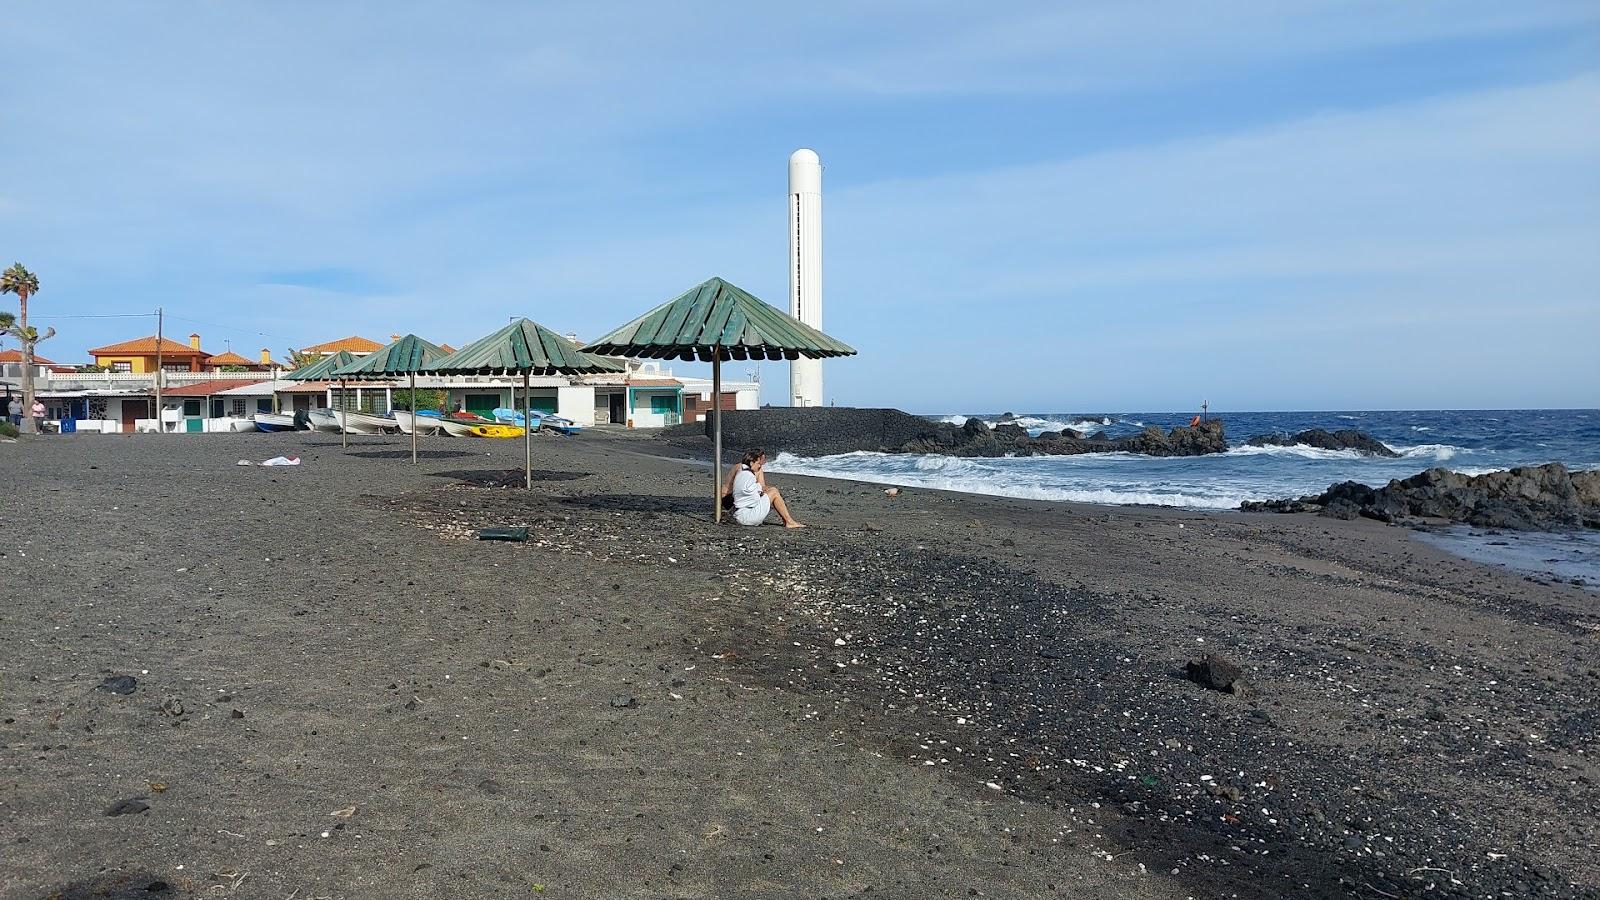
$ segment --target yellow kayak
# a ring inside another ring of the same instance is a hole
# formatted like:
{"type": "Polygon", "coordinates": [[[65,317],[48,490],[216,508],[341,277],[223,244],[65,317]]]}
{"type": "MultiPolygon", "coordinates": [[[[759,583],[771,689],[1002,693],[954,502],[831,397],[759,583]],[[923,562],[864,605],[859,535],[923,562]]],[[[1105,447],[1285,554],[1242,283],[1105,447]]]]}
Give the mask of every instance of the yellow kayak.
{"type": "Polygon", "coordinates": [[[524,428],[511,425],[479,425],[470,429],[473,435],[481,437],[502,438],[511,438],[524,436],[524,428]]]}

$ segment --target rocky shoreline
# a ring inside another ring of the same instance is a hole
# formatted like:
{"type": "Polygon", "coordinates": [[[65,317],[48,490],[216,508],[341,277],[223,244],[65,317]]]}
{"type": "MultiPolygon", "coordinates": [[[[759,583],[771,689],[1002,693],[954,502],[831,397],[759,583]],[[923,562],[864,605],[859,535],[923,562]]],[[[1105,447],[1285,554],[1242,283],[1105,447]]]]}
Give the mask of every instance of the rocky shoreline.
{"type": "Polygon", "coordinates": [[[1545,531],[1600,527],[1600,470],[1570,472],[1560,462],[1472,476],[1437,467],[1376,489],[1352,480],[1332,485],[1323,494],[1241,504],[1242,512],[1312,512],[1339,519],[1368,518],[1392,524],[1421,525],[1442,521],[1463,523],[1479,527],[1545,531]]]}

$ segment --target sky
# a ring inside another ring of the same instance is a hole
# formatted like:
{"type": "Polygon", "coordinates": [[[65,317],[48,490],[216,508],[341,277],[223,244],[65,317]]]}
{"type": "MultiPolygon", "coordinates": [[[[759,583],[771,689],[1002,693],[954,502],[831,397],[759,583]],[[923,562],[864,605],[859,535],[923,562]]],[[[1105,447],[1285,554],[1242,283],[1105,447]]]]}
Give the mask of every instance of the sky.
{"type": "MultiPolygon", "coordinates": [[[[254,356],[358,333],[380,340],[406,331],[459,346],[523,314],[557,330],[593,338],[716,274],[787,307],[786,170],[793,149],[812,147],[824,161],[824,329],[861,352],[824,365],[828,401],[933,413],[1016,411],[1250,410],[1583,407],[1600,406],[1600,5],[1589,2],[1164,2],[687,4],[463,2],[11,2],[1,22],[8,52],[0,70],[0,265],[20,260],[41,278],[30,319],[60,332],[38,352],[56,361],[85,362],[87,348],[154,332],[153,318],[94,318],[166,311],[168,333],[254,356]]],[[[758,369],[767,402],[787,402],[788,365],[734,363],[730,378],[758,369]]]]}

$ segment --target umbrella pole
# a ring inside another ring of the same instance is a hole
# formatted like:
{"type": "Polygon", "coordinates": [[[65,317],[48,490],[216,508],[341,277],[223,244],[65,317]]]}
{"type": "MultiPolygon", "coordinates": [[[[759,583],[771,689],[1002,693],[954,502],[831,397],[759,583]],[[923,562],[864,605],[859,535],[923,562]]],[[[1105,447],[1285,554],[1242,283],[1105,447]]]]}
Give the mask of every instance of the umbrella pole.
{"type": "Polygon", "coordinates": [[[344,379],[339,382],[340,386],[341,416],[341,445],[343,449],[348,449],[348,400],[346,383],[344,379]]]}
{"type": "Polygon", "coordinates": [[[713,440],[714,502],[714,522],[720,525],[722,518],[722,455],[721,390],[721,350],[720,345],[714,348],[713,367],[712,415],[714,436],[713,440]]]}
{"type": "Polygon", "coordinates": [[[531,402],[530,393],[530,371],[524,371],[524,386],[523,399],[525,458],[525,489],[531,490],[532,486],[531,467],[531,416],[529,407],[531,402]]]}
{"type": "Polygon", "coordinates": [[[409,411],[413,421],[413,426],[411,430],[411,448],[413,465],[417,464],[418,459],[417,438],[418,429],[417,424],[416,395],[416,372],[411,372],[410,377],[410,392],[409,411]]]}

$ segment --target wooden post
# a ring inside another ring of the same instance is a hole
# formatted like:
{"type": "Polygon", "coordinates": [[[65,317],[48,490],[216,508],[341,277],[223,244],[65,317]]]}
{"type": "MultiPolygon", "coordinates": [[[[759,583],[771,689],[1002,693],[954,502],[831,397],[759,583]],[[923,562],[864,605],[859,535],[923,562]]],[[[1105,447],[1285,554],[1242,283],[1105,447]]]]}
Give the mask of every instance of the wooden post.
{"type": "Polygon", "coordinates": [[[720,525],[722,518],[722,430],[720,402],[721,388],[721,360],[722,350],[719,344],[713,348],[713,404],[712,411],[714,436],[713,440],[714,504],[714,522],[720,525]]]}
{"type": "Polygon", "coordinates": [[[417,436],[418,432],[416,402],[416,374],[414,370],[410,375],[410,413],[412,417],[413,425],[411,432],[411,440],[412,460],[414,465],[418,463],[417,436]]]}
{"type": "Polygon", "coordinates": [[[529,407],[531,403],[530,388],[530,369],[523,372],[524,377],[522,410],[524,414],[525,446],[525,489],[531,490],[532,486],[531,467],[531,416],[529,407]]]}
{"type": "MultiPolygon", "coordinates": [[[[163,360],[162,345],[164,327],[164,316],[163,309],[159,307],[156,312],[158,320],[155,384],[155,416],[157,424],[157,433],[162,433],[164,429],[164,422],[162,412],[162,383],[164,375],[162,364],[163,360]]],[[[25,415],[32,416],[31,409],[25,415]]]]}
{"type": "Polygon", "coordinates": [[[340,379],[341,425],[341,447],[347,450],[348,444],[348,401],[346,382],[344,379],[340,379]]]}

